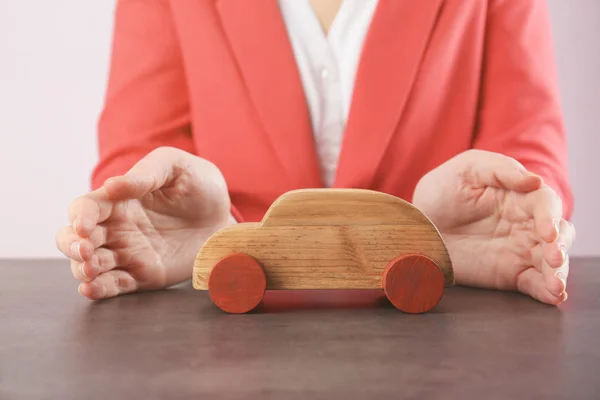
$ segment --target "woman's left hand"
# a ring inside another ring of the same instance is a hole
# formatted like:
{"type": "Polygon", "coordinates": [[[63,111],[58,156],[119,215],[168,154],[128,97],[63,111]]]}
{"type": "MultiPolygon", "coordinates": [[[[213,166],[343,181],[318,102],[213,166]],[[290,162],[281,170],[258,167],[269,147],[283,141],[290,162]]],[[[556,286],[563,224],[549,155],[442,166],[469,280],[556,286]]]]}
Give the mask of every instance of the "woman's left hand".
{"type": "Polygon", "coordinates": [[[423,177],[415,189],[413,204],[427,215],[438,228],[447,246],[454,266],[456,283],[461,285],[504,290],[516,290],[541,302],[554,305],[564,302],[567,298],[566,283],[569,270],[569,259],[568,254],[575,237],[574,225],[562,218],[562,202],[558,195],[536,175],[529,172],[516,160],[497,153],[477,150],[469,150],[449,160],[423,177]]]}

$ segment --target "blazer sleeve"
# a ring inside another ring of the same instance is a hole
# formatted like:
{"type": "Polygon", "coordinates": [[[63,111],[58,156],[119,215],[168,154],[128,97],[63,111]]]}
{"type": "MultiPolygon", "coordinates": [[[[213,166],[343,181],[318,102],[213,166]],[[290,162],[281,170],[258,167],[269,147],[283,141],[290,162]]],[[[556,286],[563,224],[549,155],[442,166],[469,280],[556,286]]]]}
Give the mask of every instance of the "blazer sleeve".
{"type": "MultiPolygon", "coordinates": [[[[164,0],[118,0],[115,9],[109,76],[103,109],[98,122],[98,147],[99,159],[93,170],[91,182],[92,190],[102,186],[106,179],[126,172],[137,162],[154,149],[164,146],[174,147],[195,154],[192,136],[189,97],[185,73],[169,2],[164,0]]],[[[233,205],[232,214],[238,222],[243,218],[233,205]]]]}
{"type": "Polygon", "coordinates": [[[481,100],[474,147],[507,155],[516,159],[528,169],[542,176],[546,184],[555,190],[563,201],[563,218],[570,219],[573,209],[573,196],[568,177],[567,144],[565,129],[560,103],[549,17],[546,0],[490,0],[489,4],[487,29],[483,63],[481,100]]]}
{"type": "Polygon", "coordinates": [[[173,146],[189,152],[194,151],[191,135],[187,89],[177,42],[168,3],[161,0],[118,0],[116,4],[109,75],[103,109],[98,122],[98,145],[99,159],[92,174],[92,188],[98,188],[109,177],[125,173],[138,161],[155,148],[163,146],[173,146]]]}

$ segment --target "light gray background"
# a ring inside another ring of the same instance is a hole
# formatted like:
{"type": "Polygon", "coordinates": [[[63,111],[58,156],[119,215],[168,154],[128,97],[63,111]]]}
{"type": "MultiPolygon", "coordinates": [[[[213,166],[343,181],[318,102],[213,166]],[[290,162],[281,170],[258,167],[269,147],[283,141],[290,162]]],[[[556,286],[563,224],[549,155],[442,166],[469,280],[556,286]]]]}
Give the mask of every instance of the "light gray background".
{"type": "MultiPolygon", "coordinates": [[[[72,199],[88,190],[90,171],[96,160],[95,125],[102,103],[109,56],[114,1],[46,0],[0,0],[0,257],[49,257],[62,256],[55,248],[54,236],[58,228],[67,222],[67,206],[72,199]]],[[[570,153],[570,171],[576,198],[574,221],[578,233],[573,255],[600,255],[596,226],[600,224],[600,77],[600,0],[549,0],[550,4],[563,103],[569,135],[570,153]]]]}

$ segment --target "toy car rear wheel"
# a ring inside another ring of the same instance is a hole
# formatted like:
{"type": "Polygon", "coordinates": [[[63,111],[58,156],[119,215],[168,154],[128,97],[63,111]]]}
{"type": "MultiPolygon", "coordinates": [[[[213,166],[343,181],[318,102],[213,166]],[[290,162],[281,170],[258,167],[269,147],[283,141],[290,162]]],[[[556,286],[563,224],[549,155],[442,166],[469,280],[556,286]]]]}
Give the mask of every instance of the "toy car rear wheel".
{"type": "Polygon", "coordinates": [[[382,285],[387,298],[395,307],[404,312],[414,314],[427,312],[434,308],[440,301],[444,292],[444,274],[437,264],[431,258],[418,254],[409,254],[395,258],[389,262],[383,274],[383,280],[382,285]]]}
{"type": "Polygon", "coordinates": [[[253,310],[259,305],[263,298],[266,290],[267,280],[264,270],[258,261],[251,256],[243,253],[235,253],[225,257],[216,263],[210,273],[208,280],[208,289],[211,299],[215,305],[225,312],[237,314],[246,313],[253,310]]]}

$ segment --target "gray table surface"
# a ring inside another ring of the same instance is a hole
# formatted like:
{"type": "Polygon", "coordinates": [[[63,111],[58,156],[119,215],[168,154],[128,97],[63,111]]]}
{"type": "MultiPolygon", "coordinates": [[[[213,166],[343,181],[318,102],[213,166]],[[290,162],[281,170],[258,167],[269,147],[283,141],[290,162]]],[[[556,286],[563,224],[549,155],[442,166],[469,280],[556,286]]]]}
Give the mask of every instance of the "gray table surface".
{"type": "Polygon", "coordinates": [[[247,315],[226,315],[213,305],[206,292],[196,291],[187,283],[168,290],[130,295],[95,303],[80,296],[66,260],[0,260],[0,399],[173,399],[196,398],[225,399],[508,399],[600,399],[600,259],[572,259],[568,302],[558,307],[547,306],[519,294],[451,287],[432,313],[408,316],[389,306],[379,291],[301,291],[267,292],[263,309],[247,315]]]}

